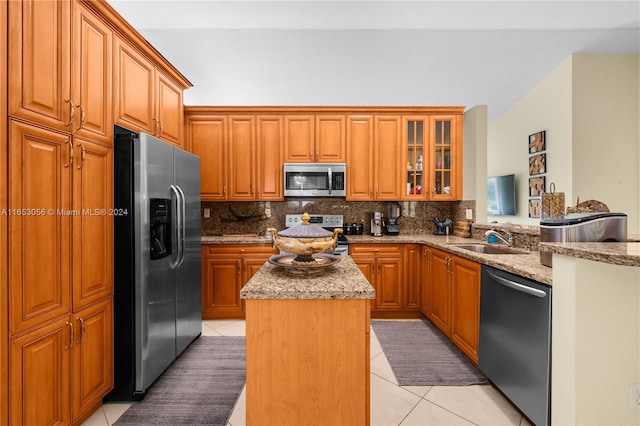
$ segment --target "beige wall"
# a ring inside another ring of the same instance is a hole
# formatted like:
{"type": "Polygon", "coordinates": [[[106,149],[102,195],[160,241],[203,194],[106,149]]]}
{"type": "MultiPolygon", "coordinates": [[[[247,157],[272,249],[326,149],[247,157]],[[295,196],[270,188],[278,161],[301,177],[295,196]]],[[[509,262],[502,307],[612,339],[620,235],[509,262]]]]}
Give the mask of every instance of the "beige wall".
{"type": "Polygon", "coordinates": [[[583,201],[593,199],[599,200],[607,204],[611,211],[628,213],[628,228],[630,232],[638,233],[638,207],[639,199],[638,154],[639,148],[638,125],[638,56],[574,55],[573,60],[573,72],[572,76],[573,90],[573,181],[572,189],[573,195],[583,201]]]}
{"type": "Polygon", "coordinates": [[[528,135],[545,130],[547,142],[546,149],[547,163],[546,184],[548,189],[550,183],[554,181],[556,191],[565,192],[565,197],[571,197],[571,119],[571,78],[572,58],[569,57],[494,122],[488,127],[487,175],[492,176],[515,173],[517,189],[517,216],[497,217],[488,216],[488,221],[508,222],[526,224],[538,224],[540,219],[529,219],[528,214],[529,189],[528,184],[529,173],[528,166],[528,135]]]}
{"type": "Polygon", "coordinates": [[[467,110],[464,114],[464,132],[463,163],[464,167],[463,174],[463,200],[476,200],[475,222],[480,223],[486,223],[487,216],[486,215],[487,206],[486,195],[487,191],[486,186],[486,179],[487,155],[486,151],[487,145],[487,105],[478,105],[467,110]]]}
{"type": "Polygon", "coordinates": [[[640,194],[640,178],[637,170],[640,163],[638,117],[640,113],[638,103],[640,93],[639,86],[638,56],[574,55],[569,57],[488,127],[487,176],[516,173],[518,195],[517,216],[505,217],[487,217],[488,221],[509,222],[536,225],[540,219],[528,218],[528,159],[527,136],[541,130],[546,130],[547,144],[546,148],[547,162],[546,187],[553,181],[557,192],[565,192],[566,205],[575,204],[577,196],[582,200],[597,199],[607,204],[613,210],[629,214],[628,233],[639,234],[640,194]]]}

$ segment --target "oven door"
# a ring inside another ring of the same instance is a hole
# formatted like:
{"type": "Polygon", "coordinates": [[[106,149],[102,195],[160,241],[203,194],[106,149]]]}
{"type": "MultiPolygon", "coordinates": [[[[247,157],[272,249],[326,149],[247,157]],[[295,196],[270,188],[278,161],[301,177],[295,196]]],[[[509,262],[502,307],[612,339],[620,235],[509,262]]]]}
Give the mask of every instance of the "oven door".
{"type": "Polygon", "coordinates": [[[345,164],[338,164],[286,163],[284,166],[284,196],[304,196],[341,197],[346,196],[345,185],[345,164]]]}

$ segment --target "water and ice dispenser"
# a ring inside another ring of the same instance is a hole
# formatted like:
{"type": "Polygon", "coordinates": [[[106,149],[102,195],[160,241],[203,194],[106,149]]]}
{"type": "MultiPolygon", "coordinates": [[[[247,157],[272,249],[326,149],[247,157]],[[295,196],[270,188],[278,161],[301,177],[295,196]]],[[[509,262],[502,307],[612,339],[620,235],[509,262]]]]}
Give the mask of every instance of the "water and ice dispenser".
{"type": "Polygon", "coordinates": [[[161,259],[171,254],[171,199],[150,199],[150,260],[161,259]]]}

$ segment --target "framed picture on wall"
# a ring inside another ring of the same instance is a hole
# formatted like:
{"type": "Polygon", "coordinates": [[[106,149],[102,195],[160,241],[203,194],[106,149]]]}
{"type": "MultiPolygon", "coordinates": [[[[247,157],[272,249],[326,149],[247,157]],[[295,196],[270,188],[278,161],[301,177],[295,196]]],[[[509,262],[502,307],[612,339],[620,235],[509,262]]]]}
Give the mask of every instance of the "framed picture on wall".
{"type": "Polygon", "coordinates": [[[532,199],[529,199],[528,207],[529,215],[530,218],[540,218],[541,214],[541,199],[540,197],[532,199]]]}
{"type": "Polygon", "coordinates": [[[544,191],[545,193],[545,176],[538,176],[529,178],[529,196],[532,197],[541,196],[544,191]]]}
{"type": "Polygon", "coordinates": [[[529,157],[529,175],[532,176],[546,173],[546,154],[541,154],[535,155],[529,157]]]}
{"type": "Polygon", "coordinates": [[[529,153],[532,154],[547,150],[546,149],[546,144],[545,131],[542,131],[529,135],[529,153]]]}

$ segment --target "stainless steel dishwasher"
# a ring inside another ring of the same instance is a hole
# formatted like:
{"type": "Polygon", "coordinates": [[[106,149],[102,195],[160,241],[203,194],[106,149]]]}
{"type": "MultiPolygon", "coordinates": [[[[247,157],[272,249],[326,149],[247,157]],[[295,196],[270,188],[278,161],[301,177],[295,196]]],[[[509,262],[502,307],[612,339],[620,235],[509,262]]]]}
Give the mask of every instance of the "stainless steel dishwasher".
{"type": "Polygon", "coordinates": [[[480,325],[478,357],[478,366],[490,380],[537,426],[550,425],[551,305],[551,287],[541,283],[491,267],[483,265],[481,279],[480,325]]]}

